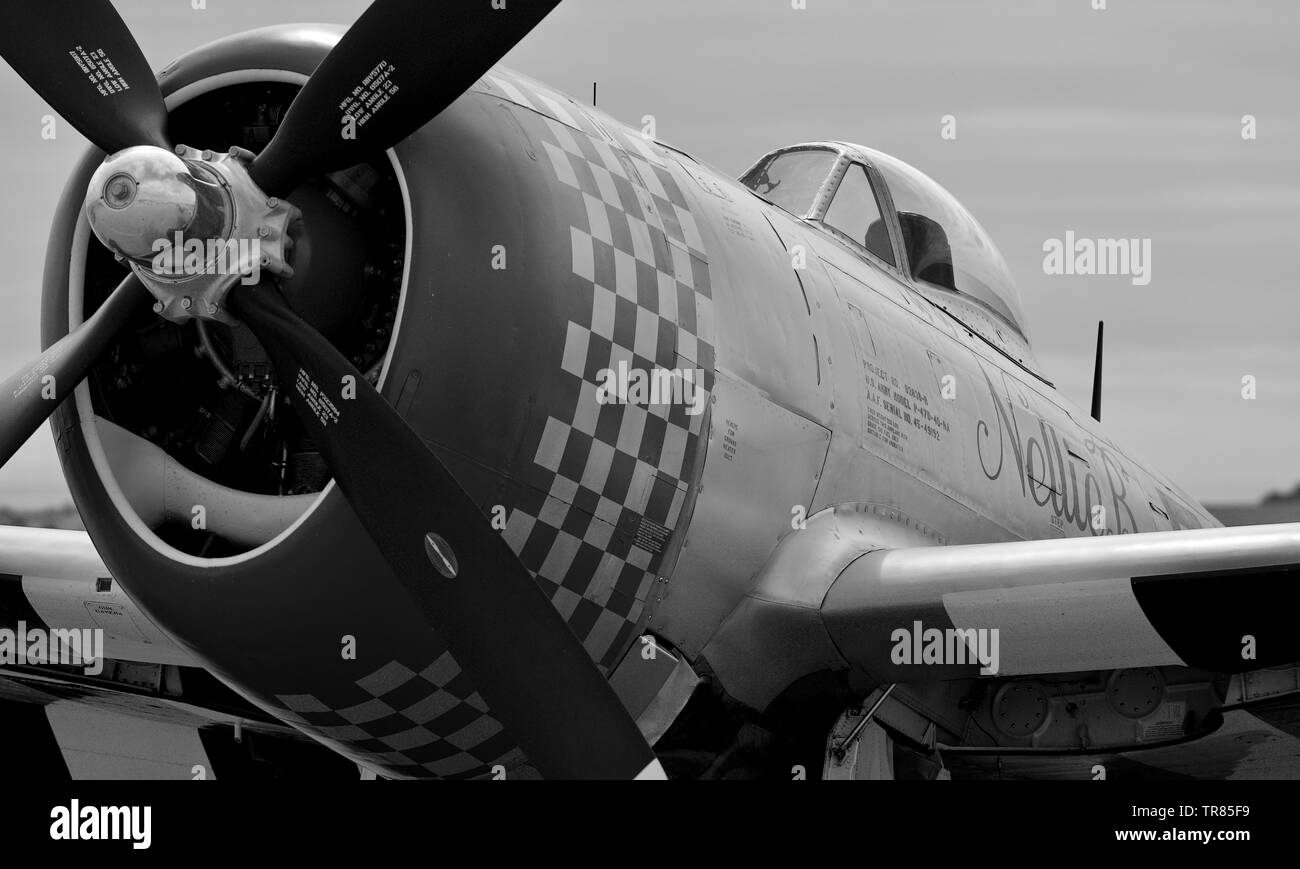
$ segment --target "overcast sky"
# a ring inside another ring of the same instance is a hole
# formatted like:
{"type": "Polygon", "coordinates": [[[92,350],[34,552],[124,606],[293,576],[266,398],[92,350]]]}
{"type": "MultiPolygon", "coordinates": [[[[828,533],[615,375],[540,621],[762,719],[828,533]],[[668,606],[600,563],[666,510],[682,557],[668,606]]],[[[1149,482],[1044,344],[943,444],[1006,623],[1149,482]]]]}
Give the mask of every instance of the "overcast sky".
{"type": "MultiPolygon", "coordinates": [[[[1109,0],[1106,11],[1092,10],[1093,0],[810,0],[801,12],[784,0],[567,0],[505,62],[585,101],[598,80],[600,107],[629,123],[654,114],[660,137],[735,176],[773,147],[809,140],[846,139],[892,153],[924,170],[960,197],[997,241],[1017,278],[1037,354],[1047,373],[1076,405],[1088,405],[1096,320],[1108,322],[1104,417],[1115,438],[1206,502],[1250,500],[1300,482],[1300,289],[1295,262],[1300,226],[1300,121],[1295,110],[1300,68],[1300,4],[1283,0],[1109,0]],[[1043,242],[1071,231],[1088,238],[1151,238],[1151,282],[1135,287],[1129,277],[1044,276],[1043,242]],[[1257,118],[1257,140],[1242,139],[1242,116],[1257,118]],[[1257,379],[1257,399],[1240,397],[1245,374],[1257,379]],[[956,140],[941,137],[943,116],[956,116],[956,140]]],[[[50,111],[7,66],[0,65],[0,190],[0,253],[8,272],[0,315],[0,370],[6,376],[37,353],[42,263],[54,202],[85,140],[64,124],[55,142],[41,140],[41,117],[50,111]]],[[[155,68],[205,41],[253,27],[295,21],[352,22],[366,0],[209,0],[197,11],[188,0],[118,0],[117,5],[155,68]]],[[[0,474],[0,505],[32,506],[68,500],[47,427],[0,474]]]]}

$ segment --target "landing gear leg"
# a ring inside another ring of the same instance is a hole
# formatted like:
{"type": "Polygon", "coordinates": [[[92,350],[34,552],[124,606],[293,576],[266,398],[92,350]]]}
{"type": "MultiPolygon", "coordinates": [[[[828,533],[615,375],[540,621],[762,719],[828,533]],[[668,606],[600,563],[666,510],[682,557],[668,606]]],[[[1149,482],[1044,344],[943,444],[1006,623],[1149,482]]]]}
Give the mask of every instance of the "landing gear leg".
{"type": "Polygon", "coordinates": [[[893,740],[885,730],[873,720],[875,713],[894,689],[892,684],[882,690],[873,692],[869,708],[847,710],[837,721],[828,738],[823,773],[823,780],[892,780],[894,776],[893,740]]]}
{"type": "MultiPolygon", "coordinates": [[[[854,742],[845,749],[843,755],[839,756],[836,748],[832,745],[828,749],[823,770],[823,780],[892,780],[894,776],[893,741],[886,731],[878,724],[870,721],[860,732],[854,742]]],[[[837,742],[835,731],[832,731],[831,743],[837,742]]]]}

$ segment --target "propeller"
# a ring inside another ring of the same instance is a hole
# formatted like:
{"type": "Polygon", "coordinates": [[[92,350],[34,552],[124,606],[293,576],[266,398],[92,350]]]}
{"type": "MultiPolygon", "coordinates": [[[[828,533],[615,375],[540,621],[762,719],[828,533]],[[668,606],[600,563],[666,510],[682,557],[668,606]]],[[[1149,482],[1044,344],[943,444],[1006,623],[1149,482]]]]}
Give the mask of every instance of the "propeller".
{"type": "MultiPolygon", "coordinates": [[[[544,776],[555,778],[665,778],[664,771],[621,702],[537,582],[436,455],[369,383],[316,329],[295,314],[273,282],[230,289],[225,307],[250,328],[270,355],[290,401],[370,537],[501,722],[544,776]]],[[[440,113],[558,5],[558,0],[510,0],[499,9],[484,0],[431,4],[424,0],[376,0],[327,56],[297,97],[278,132],[247,173],[267,195],[283,196],[314,175],[353,165],[396,144],[440,113]]],[[[142,144],[167,148],[166,115],[156,81],[121,19],[106,0],[47,0],[15,9],[0,36],[0,54],[54,107],[98,146],[111,153],[142,144]]],[[[149,294],[134,274],[81,326],[4,384],[0,399],[0,465],[81,380],[149,294]]],[[[131,214],[136,186],[123,182],[104,191],[115,208],[101,209],[96,231],[128,228],[142,238],[164,237],[163,228],[131,214]]],[[[161,171],[166,154],[144,155],[145,166],[161,171]]]]}
{"type": "Polygon", "coordinates": [[[122,282],[88,320],[45,351],[34,361],[0,385],[0,466],[4,465],[84,378],[95,362],[151,296],[133,273],[122,282]]]}
{"type": "MultiPolygon", "coordinates": [[[[7,4],[5,26],[0,29],[0,55],[48,103],[99,149],[113,153],[134,145],[148,144],[171,150],[166,132],[167,113],[158,83],[131,32],[108,0],[44,0],[38,3],[7,4]]],[[[92,317],[0,386],[0,466],[4,465],[86,375],[90,368],[150,295],[134,274],[126,278],[92,317]]]]}
{"type": "Polygon", "coordinates": [[[560,0],[509,0],[499,9],[487,1],[430,3],[426,0],[379,0],[368,8],[328,55],[293,102],[274,138],[254,161],[251,175],[260,188],[272,195],[286,196],[306,178],[348,167],[403,140],[451,104],[555,8],[560,0]]]}
{"type": "Polygon", "coordinates": [[[0,54],[45,101],[99,148],[110,154],[133,145],[150,144],[170,150],[166,133],[167,113],[158,83],[135,39],[109,0],[41,0],[37,2],[6,3],[4,27],[0,27],[0,54]]]}

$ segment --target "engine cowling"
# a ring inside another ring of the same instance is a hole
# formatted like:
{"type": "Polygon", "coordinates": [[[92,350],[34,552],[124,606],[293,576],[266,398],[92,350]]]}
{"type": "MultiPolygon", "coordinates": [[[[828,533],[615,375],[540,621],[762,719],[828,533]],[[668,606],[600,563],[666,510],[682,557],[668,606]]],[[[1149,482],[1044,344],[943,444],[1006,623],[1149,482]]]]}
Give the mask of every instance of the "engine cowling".
{"type": "MultiPolygon", "coordinates": [[[[239,388],[273,376],[248,336],[141,317],[140,328],[124,339],[52,419],[61,461],[80,512],[107,565],[143,611],[223,681],[261,707],[367,767],[391,777],[474,777],[502,766],[512,775],[525,773],[527,764],[438,637],[413,606],[308,444],[288,438],[279,453],[258,443],[267,412],[239,388]]],[[[311,214],[312,229],[285,290],[295,308],[375,378],[382,392],[457,476],[487,516],[497,505],[543,507],[551,481],[533,459],[552,409],[572,402],[573,378],[559,367],[575,305],[591,304],[574,298],[570,225],[555,203],[555,178],[510,110],[489,94],[470,92],[381,160],[301,189],[287,199],[311,214]],[[510,268],[493,268],[497,248],[508,252],[510,268]]],[[[255,148],[269,137],[284,107],[338,38],[339,29],[290,25],[256,31],[199,48],[170,65],[161,75],[174,140],[255,148]]],[[[92,150],[77,164],[56,214],[45,272],[43,338],[47,345],[70,331],[121,271],[91,238],[81,207],[88,180],[104,154],[92,150]]],[[[587,645],[598,662],[614,661],[632,641],[640,605],[578,597],[579,614],[616,625],[587,645]]],[[[554,543],[520,552],[529,569],[540,571],[554,543]]]]}

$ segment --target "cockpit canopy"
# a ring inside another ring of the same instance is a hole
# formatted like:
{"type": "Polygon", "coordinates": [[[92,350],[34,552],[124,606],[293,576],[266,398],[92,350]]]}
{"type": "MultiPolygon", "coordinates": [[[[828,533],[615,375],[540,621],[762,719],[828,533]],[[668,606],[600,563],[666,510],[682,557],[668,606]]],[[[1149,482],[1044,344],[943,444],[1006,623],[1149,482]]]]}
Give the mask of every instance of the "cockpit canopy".
{"type": "Polygon", "coordinates": [[[802,219],[810,220],[914,282],[920,289],[935,288],[973,298],[1011,325],[1023,337],[1028,337],[1020,299],[1004,259],[983,228],[951,194],[919,170],[888,155],[859,146],[842,143],[812,143],[782,149],[764,156],[740,181],[764,199],[802,219]]]}

